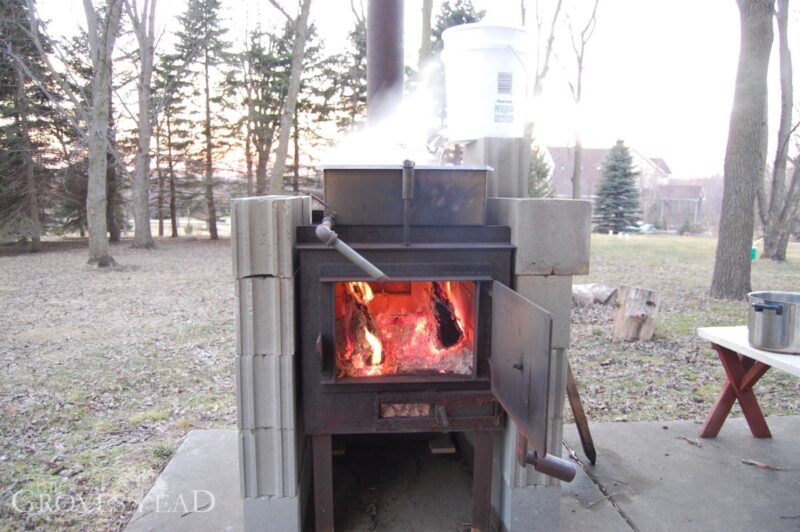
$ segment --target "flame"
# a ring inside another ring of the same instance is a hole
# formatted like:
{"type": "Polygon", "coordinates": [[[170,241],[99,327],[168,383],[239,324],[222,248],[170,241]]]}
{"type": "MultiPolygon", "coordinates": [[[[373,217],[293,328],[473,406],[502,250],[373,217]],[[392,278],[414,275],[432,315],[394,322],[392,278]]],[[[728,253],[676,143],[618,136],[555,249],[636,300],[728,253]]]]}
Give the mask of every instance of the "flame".
{"type": "Polygon", "coordinates": [[[381,375],[443,374],[460,375],[472,375],[474,359],[474,331],[476,320],[477,283],[469,281],[386,283],[371,283],[356,281],[336,283],[337,373],[340,377],[357,377],[381,375]]]}
{"type": "Polygon", "coordinates": [[[382,360],[382,345],[379,339],[368,330],[366,329],[364,330],[366,339],[370,346],[372,351],[371,358],[371,363],[374,367],[380,364],[382,360]]]}
{"type": "Polygon", "coordinates": [[[352,282],[347,284],[348,288],[353,297],[361,303],[366,304],[373,300],[374,294],[370,285],[366,282],[352,282]]]}

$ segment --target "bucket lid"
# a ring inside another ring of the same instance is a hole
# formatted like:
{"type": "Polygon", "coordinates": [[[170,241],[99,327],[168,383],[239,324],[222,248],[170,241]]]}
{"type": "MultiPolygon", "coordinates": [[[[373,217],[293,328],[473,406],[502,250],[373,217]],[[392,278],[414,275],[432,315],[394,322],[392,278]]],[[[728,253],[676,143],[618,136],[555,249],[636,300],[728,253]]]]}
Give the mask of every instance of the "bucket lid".
{"type": "Polygon", "coordinates": [[[511,46],[517,53],[527,53],[530,35],[527,28],[484,23],[479,22],[458,25],[445,29],[442,35],[446,51],[448,48],[471,49],[480,49],[511,46]]]}

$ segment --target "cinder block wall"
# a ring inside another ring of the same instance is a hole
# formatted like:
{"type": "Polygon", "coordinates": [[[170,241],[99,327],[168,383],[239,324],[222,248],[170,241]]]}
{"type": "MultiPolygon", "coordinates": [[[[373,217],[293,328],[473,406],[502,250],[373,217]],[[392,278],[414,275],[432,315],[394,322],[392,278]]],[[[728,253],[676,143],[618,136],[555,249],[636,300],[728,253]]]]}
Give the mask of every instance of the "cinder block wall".
{"type": "Polygon", "coordinates": [[[310,483],[310,458],[298,412],[296,377],[298,365],[296,358],[295,276],[296,266],[294,251],[296,226],[311,223],[311,197],[268,196],[232,200],[232,239],[231,240],[235,283],[237,336],[236,361],[237,424],[239,431],[240,483],[244,506],[244,530],[275,531],[300,530],[310,483]]]}

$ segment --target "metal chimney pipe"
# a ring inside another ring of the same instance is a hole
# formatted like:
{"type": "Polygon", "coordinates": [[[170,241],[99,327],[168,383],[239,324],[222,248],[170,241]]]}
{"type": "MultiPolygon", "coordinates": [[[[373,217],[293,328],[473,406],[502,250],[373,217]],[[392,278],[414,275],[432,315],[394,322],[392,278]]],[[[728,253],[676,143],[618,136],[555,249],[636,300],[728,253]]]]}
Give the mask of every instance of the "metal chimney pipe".
{"type": "Polygon", "coordinates": [[[404,65],[403,36],[404,31],[403,16],[403,0],[368,0],[367,21],[367,119],[369,124],[375,124],[390,111],[403,99],[404,65]]]}

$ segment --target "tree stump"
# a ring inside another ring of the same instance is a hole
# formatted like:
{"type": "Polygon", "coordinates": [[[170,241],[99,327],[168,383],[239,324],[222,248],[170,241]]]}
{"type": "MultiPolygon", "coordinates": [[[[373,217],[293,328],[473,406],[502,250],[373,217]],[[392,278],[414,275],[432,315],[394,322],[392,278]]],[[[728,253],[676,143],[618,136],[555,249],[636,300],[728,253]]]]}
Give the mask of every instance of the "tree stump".
{"type": "Polygon", "coordinates": [[[661,302],[660,298],[654,290],[623,285],[618,289],[615,305],[612,335],[615,339],[622,339],[630,341],[637,340],[651,340],[655,332],[657,318],[661,302]]]}

